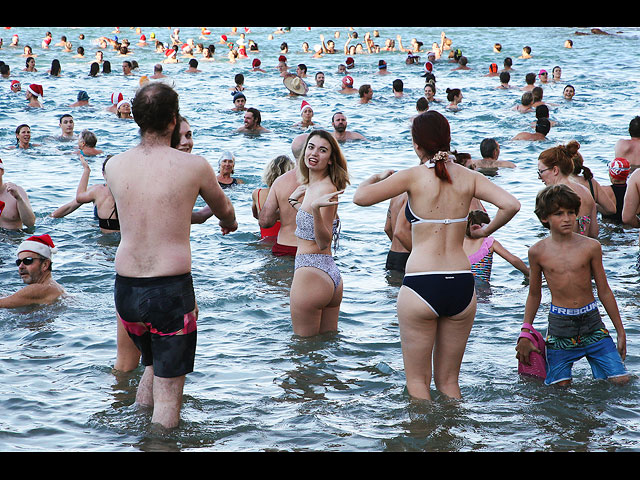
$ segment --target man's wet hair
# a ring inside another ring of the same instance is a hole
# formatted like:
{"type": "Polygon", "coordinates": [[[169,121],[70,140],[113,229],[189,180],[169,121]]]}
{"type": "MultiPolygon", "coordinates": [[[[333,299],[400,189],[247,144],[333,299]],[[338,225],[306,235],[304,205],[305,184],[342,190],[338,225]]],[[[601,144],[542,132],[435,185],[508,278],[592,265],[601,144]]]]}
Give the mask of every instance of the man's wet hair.
{"type": "Polygon", "coordinates": [[[133,117],[140,128],[141,133],[152,132],[156,132],[160,133],[165,131],[169,124],[174,118],[177,120],[179,113],[179,98],[177,93],[173,88],[162,82],[153,82],[145,85],[136,92],[131,104],[133,117]]]}

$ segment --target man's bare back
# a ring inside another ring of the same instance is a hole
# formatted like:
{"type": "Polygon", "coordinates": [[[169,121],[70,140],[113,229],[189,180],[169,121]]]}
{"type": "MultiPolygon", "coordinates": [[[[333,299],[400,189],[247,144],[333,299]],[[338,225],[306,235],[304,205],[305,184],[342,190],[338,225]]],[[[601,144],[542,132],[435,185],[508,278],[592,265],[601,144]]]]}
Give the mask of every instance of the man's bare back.
{"type": "Polygon", "coordinates": [[[214,170],[203,157],[179,151],[170,147],[168,143],[155,145],[140,145],[124,153],[112,157],[106,166],[105,175],[117,205],[121,231],[121,239],[115,262],[116,270],[120,275],[134,277],[152,277],[182,274],[191,271],[190,235],[191,213],[198,195],[202,196],[216,216],[225,219],[234,219],[226,227],[233,231],[237,226],[231,204],[217,182],[214,170]]]}
{"type": "Polygon", "coordinates": [[[614,151],[614,157],[616,158],[620,157],[628,160],[632,171],[635,169],[640,167],[640,138],[632,138],[630,139],[621,139],[617,141],[614,151]]]}

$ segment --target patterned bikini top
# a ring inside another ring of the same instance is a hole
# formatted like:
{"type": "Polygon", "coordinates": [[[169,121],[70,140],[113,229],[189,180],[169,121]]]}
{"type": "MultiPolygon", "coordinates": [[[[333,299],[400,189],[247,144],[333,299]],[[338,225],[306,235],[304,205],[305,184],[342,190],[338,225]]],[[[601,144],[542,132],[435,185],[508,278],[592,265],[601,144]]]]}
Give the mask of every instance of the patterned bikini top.
{"type": "Polygon", "coordinates": [[[490,250],[495,238],[491,237],[485,237],[480,248],[468,257],[471,264],[471,271],[475,277],[483,280],[489,283],[492,267],[493,254],[490,250]]]}
{"type": "MultiPolygon", "coordinates": [[[[296,225],[295,236],[305,240],[315,241],[314,222],[313,215],[303,209],[299,209],[296,215],[296,225]]],[[[333,220],[333,233],[334,247],[336,249],[340,231],[340,222],[337,218],[333,220]]]]}

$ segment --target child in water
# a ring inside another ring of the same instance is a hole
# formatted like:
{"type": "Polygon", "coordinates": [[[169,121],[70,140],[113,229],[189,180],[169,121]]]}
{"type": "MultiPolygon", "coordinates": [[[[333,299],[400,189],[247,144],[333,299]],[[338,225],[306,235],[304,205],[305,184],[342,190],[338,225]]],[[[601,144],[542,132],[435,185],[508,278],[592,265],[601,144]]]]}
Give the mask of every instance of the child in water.
{"type": "Polygon", "coordinates": [[[547,363],[545,384],[569,385],[573,363],[585,356],[589,362],[595,379],[607,379],[616,384],[626,384],[631,378],[623,363],[626,355],[626,335],[615,298],[608,284],[602,261],[602,251],[600,243],[595,239],[573,232],[580,205],[580,197],[570,188],[563,184],[554,184],[547,187],[537,194],[535,212],[542,224],[550,230],[550,235],[532,246],[529,250],[530,279],[529,292],[525,305],[524,322],[516,348],[518,360],[529,366],[529,356],[532,351],[540,352],[527,337],[540,304],[543,273],[551,294],[551,302],[545,346],[547,363]],[[617,349],[602,320],[592,290],[592,277],[595,281],[598,296],[615,328],[617,335],[617,349]]]}
{"type": "Polygon", "coordinates": [[[491,273],[493,256],[494,252],[506,260],[527,277],[529,276],[529,267],[519,258],[512,254],[491,236],[478,238],[471,238],[471,231],[490,223],[490,216],[484,210],[474,210],[469,212],[465,237],[463,243],[463,249],[468,256],[471,264],[471,271],[475,278],[489,282],[491,273]]]}

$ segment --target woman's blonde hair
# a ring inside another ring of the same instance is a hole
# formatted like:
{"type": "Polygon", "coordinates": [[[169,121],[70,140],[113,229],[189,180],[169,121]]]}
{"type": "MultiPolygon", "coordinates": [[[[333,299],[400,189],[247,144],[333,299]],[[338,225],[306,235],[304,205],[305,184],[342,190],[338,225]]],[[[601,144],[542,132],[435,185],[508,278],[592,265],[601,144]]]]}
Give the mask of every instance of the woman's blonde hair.
{"type": "Polygon", "coordinates": [[[320,129],[311,131],[306,140],[305,145],[300,154],[297,160],[300,183],[307,184],[309,180],[309,171],[304,160],[305,152],[310,139],[316,135],[326,140],[330,143],[331,147],[330,163],[328,166],[328,174],[332,182],[338,190],[342,190],[350,183],[346,160],[338,143],[331,133],[320,129]]]}
{"type": "Polygon", "coordinates": [[[262,176],[262,181],[270,188],[276,178],[288,171],[293,169],[295,166],[294,162],[286,155],[280,155],[271,160],[265,167],[262,176]]]}

